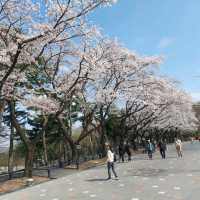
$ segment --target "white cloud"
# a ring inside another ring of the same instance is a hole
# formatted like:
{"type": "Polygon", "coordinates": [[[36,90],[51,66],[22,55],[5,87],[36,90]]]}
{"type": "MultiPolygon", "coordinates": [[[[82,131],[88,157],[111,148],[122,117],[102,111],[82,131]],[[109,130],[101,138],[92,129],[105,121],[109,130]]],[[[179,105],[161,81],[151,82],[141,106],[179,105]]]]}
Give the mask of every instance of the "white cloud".
{"type": "Polygon", "coordinates": [[[192,92],[190,93],[192,98],[194,102],[196,102],[200,101],[200,92],[192,92]]]}
{"type": "Polygon", "coordinates": [[[162,38],[159,42],[157,47],[161,49],[162,49],[169,47],[172,43],[173,45],[174,39],[169,37],[166,37],[162,38]]]}

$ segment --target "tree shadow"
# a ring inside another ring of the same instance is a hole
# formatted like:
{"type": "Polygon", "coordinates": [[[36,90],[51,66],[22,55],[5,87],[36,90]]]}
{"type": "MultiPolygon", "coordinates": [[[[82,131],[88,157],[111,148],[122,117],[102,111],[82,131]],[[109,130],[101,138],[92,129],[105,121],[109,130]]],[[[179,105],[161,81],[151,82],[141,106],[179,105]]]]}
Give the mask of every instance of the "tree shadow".
{"type": "Polygon", "coordinates": [[[140,168],[142,169],[138,169],[128,170],[128,175],[126,176],[132,176],[147,177],[156,177],[167,174],[167,170],[163,169],[159,169],[145,168],[140,168]]]}
{"type": "Polygon", "coordinates": [[[110,180],[107,178],[97,178],[93,179],[88,179],[85,181],[91,182],[95,182],[106,181],[110,180]]]}
{"type": "MultiPolygon", "coordinates": [[[[153,156],[152,160],[163,160],[174,159],[178,157],[176,156],[166,156],[166,159],[162,159],[161,157],[156,157],[158,156],[154,157],[153,156]]],[[[132,161],[143,160],[151,160],[147,157],[133,157],[132,161]]]]}

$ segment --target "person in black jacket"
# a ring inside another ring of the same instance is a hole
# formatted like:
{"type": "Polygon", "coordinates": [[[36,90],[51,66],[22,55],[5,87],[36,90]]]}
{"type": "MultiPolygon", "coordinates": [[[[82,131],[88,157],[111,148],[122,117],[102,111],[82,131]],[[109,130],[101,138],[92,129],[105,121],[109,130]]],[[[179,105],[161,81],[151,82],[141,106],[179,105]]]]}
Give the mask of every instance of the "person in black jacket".
{"type": "Polygon", "coordinates": [[[128,157],[128,161],[131,161],[131,153],[130,146],[128,142],[126,142],[125,147],[125,152],[127,153],[128,157]]]}
{"type": "Polygon", "coordinates": [[[119,163],[122,159],[122,162],[124,162],[124,148],[123,144],[120,144],[118,149],[119,153],[119,163]]]}
{"type": "Polygon", "coordinates": [[[162,158],[165,159],[166,157],[166,143],[165,142],[161,140],[162,141],[159,141],[158,145],[160,152],[162,158]]]}

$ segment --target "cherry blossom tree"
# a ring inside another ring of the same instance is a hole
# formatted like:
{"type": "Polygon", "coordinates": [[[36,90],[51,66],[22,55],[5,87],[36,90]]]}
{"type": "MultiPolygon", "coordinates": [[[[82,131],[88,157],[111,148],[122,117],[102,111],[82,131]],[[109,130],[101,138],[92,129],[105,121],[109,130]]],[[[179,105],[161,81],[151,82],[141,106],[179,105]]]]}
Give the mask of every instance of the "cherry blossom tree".
{"type": "MultiPolygon", "coordinates": [[[[87,25],[85,16],[97,7],[103,5],[109,5],[116,1],[102,0],[95,1],[91,0],[84,1],[78,0],[57,0],[50,1],[46,0],[42,1],[22,0],[2,0],[0,4],[0,63],[1,67],[0,74],[0,91],[4,90],[3,87],[11,74],[13,82],[15,75],[22,72],[31,65],[39,65],[42,59],[45,61],[44,70],[49,63],[57,69],[51,69],[51,72],[55,74],[57,72],[59,64],[67,62],[68,56],[73,54],[78,50],[78,46],[74,40],[78,41],[82,37],[94,31],[94,28],[87,25]],[[22,67],[18,66],[22,64],[22,67]]],[[[17,80],[17,76],[14,80],[17,80]]],[[[10,83],[8,87],[11,87],[10,83]]]]}
{"type": "MultiPolygon", "coordinates": [[[[156,76],[154,77],[151,75],[149,78],[147,75],[146,83],[148,87],[141,93],[146,96],[138,101],[142,108],[139,112],[134,113],[128,120],[129,127],[135,127],[135,132],[141,131],[142,133],[146,132],[140,130],[147,130],[149,136],[150,129],[155,128],[159,130],[167,130],[174,127],[180,130],[195,130],[197,120],[196,119],[194,113],[192,109],[192,103],[191,98],[189,95],[177,88],[176,84],[170,81],[165,78],[156,76]]],[[[141,95],[136,98],[141,97],[141,95]]]]}
{"type": "Polygon", "coordinates": [[[95,131],[99,133],[102,148],[107,139],[106,125],[109,117],[112,113],[112,108],[115,104],[122,109],[118,120],[121,131],[121,141],[132,131],[136,136],[140,133],[144,133],[151,129],[168,129],[174,127],[182,130],[195,128],[196,119],[193,113],[191,99],[186,93],[179,89],[175,83],[167,78],[158,75],[155,71],[155,67],[161,63],[162,59],[156,56],[142,56],[124,47],[117,41],[105,38],[100,34],[96,27],[89,24],[86,16],[97,7],[111,5],[116,0],[1,0],[0,5],[0,86],[1,112],[3,112],[5,103],[9,103],[13,125],[27,149],[26,175],[31,177],[32,173],[33,158],[37,142],[43,140],[46,164],[48,160],[46,139],[48,135],[46,129],[50,118],[54,123],[59,124],[61,137],[71,148],[72,154],[76,157],[76,146],[84,139],[95,131]],[[28,115],[41,116],[41,132],[33,140],[28,136],[26,128],[20,125],[15,112],[15,104],[22,106],[28,115]],[[82,123],[82,129],[78,138],[74,138],[72,132],[73,122],[72,118],[79,115],[82,123]]]}
{"type": "MultiPolygon", "coordinates": [[[[43,113],[48,113],[57,112],[57,116],[61,114],[63,109],[67,104],[56,100],[52,98],[53,90],[62,93],[62,80],[69,79],[75,74],[72,70],[69,75],[60,75],[59,73],[60,78],[56,77],[58,72],[60,73],[60,68],[64,65],[67,67],[71,66],[71,61],[80,57],[80,48],[83,38],[89,37],[95,30],[93,26],[88,25],[86,15],[97,7],[110,5],[116,1],[109,0],[89,0],[85,1],[79,0],[56,0],[50,1],[46,0],[42,1],[22,0],[4,0],[0,2],[0,48],[0,93],[1,101],[4,102],[6,98],[13,99],[14,93],[23,104],[25,100],[21,99],[17,93],[22,94],[26,101],[25,105],[29,105],[37,103],[38,108],[43,113]],[[39,82],[34,85],[36,87],[34,92],[28,89],[23,93],[21,88],[15,88],[16,84],[25,79],[28,73],[35,73],[31,70],[39,71],[41,68],[48,77],[48,83],[45,88],[39,82]],[[35,92],[39,87],[43,89],[44,93],[39,98],[35,92]],[[58,108],[59,102],[61,106],[58,108]]],[[[24,129],[17,122],[13,107],[12,114],[15,128],[28,149],[29,160],[27,176],[31,176],[31,170],[34,148],[31,142],[28,138],[24,129]]],[[[61,94],[68,98],[69,93],[73,90],[73,83],[71,88],[65,88],[65,94],[61,94]]],[[[4,103],[1,106],[3,112],[4,103]]]]}

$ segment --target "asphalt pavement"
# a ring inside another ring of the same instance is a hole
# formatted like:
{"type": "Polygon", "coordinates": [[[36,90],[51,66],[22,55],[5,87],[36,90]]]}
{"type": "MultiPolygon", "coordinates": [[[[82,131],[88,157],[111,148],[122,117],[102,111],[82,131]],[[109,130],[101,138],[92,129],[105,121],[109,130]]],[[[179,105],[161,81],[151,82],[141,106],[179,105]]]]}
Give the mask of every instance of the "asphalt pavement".
{"type": "Polygon", "coordinates": [[[175,149],[174,145],[168,146],[167,157],[165,160],[161,159],[159,152],[154,153],[153,160],[148,160],[147,155],[138,155],[133,157],[133,161],[122,163],[116,163],[116,170],[120,180],[110,179],[112,180],[106,180],[107,176],[106,166],[99,167],[73,174],[35,186],[1,196],[0,195],[0,200],[88,200],[92,199],[101,200],[200,200],[200,142],[197,141],[192,144],[190,143],[184,143],[183,148],[183,158],[178,158],[175,149]]]}

